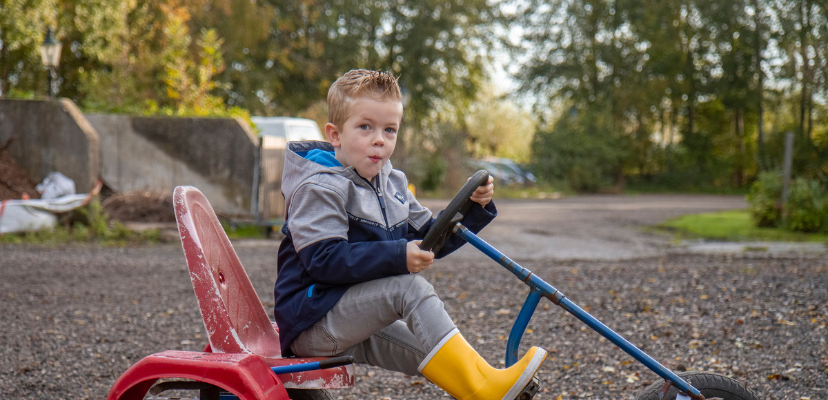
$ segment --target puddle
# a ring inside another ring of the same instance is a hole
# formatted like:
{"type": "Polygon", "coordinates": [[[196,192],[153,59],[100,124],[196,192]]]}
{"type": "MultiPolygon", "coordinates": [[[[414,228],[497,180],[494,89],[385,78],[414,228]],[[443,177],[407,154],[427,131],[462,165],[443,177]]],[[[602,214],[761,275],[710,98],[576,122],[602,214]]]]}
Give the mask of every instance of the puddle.
{"type": "Polygon", "coordinates": [[[746,254],[763,255],[788,254],[819,255],[828,252],[828,248],[824,243],[808,242],[716,242],[694,241],[682,241],[677,247],[682,252],[702,254],[746,254]]]}

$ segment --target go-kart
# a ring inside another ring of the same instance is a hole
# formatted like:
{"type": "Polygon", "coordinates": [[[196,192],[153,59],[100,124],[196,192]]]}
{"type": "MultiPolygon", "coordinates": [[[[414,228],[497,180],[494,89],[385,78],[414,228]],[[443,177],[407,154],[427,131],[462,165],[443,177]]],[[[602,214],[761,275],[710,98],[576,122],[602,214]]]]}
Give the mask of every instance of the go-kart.
{"type": "MultiPolygon", "coordinates": [[[[251,400],[332,399],[331,390],[351,387],[354,383],[353,359],[349,357],[285,358],[281,355],[277,326],[269,320],[251,283],[206,197],[194,187],[176,187],[173,197],[176,219],[191,278],[210,343],[202,352],[165,351],[147,356],[132,366],[115,382],[108,395],[109,400],[155,399],[170,392],[177,399],[181,391],[196,391],[196,397],[203,400],[234,399],[251,400]]],[[[421,249],[438,251],[449,236],[455,233],[504,267],[530,288],[529,292],[507,339],[506,367],[517,362],[520,341],[541,298],[545,298],[567,311],[661,377],[664,382],[656,382],[635,398],[642,400],[681,400],[688,399],[759,400],[751,390],[736,380],[711,372],[686,372],[678,374],[665,367],[575,304],[554,287],[504,255],[464,227],[460,222],[473,203],[468,199],[478,187],[487,183],[488,171],[480,170],[472,176],[436,220],[421,243],[421,249]]],[[[532,399],[539,390],[539,381],[536,376],[515,398],[522,400],[532,399]]]]}

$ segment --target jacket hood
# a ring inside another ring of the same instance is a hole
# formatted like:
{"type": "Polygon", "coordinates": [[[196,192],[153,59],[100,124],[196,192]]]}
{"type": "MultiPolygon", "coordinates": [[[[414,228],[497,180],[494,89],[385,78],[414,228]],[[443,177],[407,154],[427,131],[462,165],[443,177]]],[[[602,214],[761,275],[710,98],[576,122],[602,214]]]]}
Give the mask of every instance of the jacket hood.
{"type": "MultiPolygon", "coordinates": [[[[365,180],[359,175],[353,167],[327,167],[305,158],[310,150],[319,149],[325,151],[334,151],[334,147],[330,143],[321,141],[295,141],[287,143],[284,168],[282,176],[281,190],[285,200],[286,219],[290,208],[290,201],[295,191],[310,177],[317,174],[331,174],[343,176],[359,185],[364,184],[365,180]]],[[[392,169],[390,160],[385,163],[379,174],[387,177],[392,169]]]]}

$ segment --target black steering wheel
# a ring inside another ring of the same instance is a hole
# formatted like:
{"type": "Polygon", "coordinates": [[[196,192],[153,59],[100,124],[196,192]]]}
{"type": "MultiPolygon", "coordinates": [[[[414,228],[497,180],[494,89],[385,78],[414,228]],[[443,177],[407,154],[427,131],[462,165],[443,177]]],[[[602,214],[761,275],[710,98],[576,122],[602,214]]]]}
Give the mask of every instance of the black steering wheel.
{"type": "Polygon", "coordinates": [[[452,230],[457,222],[461,221],[472,205],[470,198],[477,188],[488,184],[489,173],[485,170],[479,170],[465,184],[451,201],[447,207],[439,215],[425,236],[420,245],[421,250],[437,252],[442,248],[445,241],[450,235],[452,230]]]}

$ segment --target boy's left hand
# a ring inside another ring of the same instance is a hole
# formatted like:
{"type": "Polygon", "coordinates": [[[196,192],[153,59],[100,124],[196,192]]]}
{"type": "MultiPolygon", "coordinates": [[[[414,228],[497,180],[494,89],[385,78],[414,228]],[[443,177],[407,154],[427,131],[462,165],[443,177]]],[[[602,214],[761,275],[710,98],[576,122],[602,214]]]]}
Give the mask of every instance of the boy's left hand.
{"type": "Polygon", "coordinates": [[[483,186],[478,187],[472,195],[470,199],[484,207],[491,201],[493,194],[494,186],[493,181],[493,177],[489,176],[487,184],[483,186]]]}

